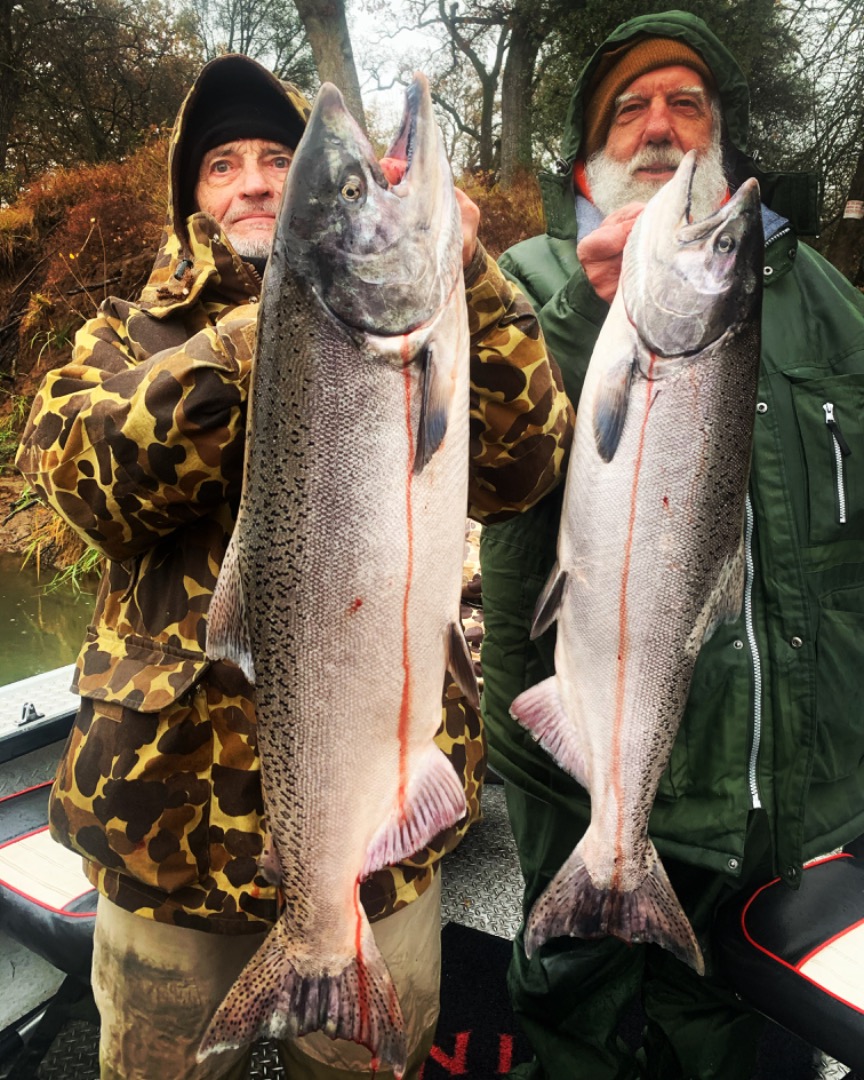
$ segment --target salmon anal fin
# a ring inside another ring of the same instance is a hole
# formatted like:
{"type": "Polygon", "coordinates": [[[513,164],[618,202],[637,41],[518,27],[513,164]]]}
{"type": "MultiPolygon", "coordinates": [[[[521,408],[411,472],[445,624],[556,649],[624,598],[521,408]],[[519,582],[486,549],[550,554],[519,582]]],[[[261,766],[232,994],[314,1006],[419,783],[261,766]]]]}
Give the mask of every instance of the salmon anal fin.
{"type": "Polygon", "coordinates": [[[206,653],[213,660],[224,659],[232,661],[240,667],[249,682],[254,684],[255,676],[247,620],[245,600],[239,562],[237,538],[239,530],[235,525],[217,580],[209,611],[207,623],[206,653]]]}
{"type": "Polygon", "coordinates": [[[454,824],[465,815],[467,808],[462,784],[449,760],[437,746],[432,745],[409,782],[405,805],[382,826],[372,839],[360,877],[364,879],[376,871],[404,860],[421,849],[440,832],[454,824]]]}
{"type": "Polygon", "coordinates": [[[512,704],[510,710],[512,716],[532,735],[566,772],[585,788],[589,788],[586,766],[574,724],[566,715],[561,700],[556,676],[552,676],[519,695],[512,704]]]}
{"type": "Polygon", "coordinates": [[[524,939],[526,955],[530,957],[543,943],[556,937],[567,936],[590,939],[611,935],[629,943],[655,942],[665,948],[700,974],[704,974],[704,961],[693,930],[675,894],[654,848],[650,846],[651,867],[639,888],[632,891],[598,888],[592,883],[578,845],[534,906],[527,921],[524,939]]]}
{"type": "Polygon", "coordinates": [[[443,441],[446,433],[452,388],[450,380],[443,377],[432,346],[426,346],[420,359],[422,394],[417,436],[417,445],[414,466],[414,474],[421,473],[443,441]]]}
{"type": "Polygon", "coordinates": [[[595,393],[593,415],[593,426],[596,446],[600,457],[607,463],[611,461],[617,449],[624,426],[635,364],[634,356],[628,353],[619,361],[608,367],[603,380],[598,386],[595,393]]]}
{"type": "Polygon", "coordinates": [[[479,690],[472,656],[460,623],[450,623],[448,638],[448,668],[468,701],[475,709],[479,709],[479,690]]]}
{"type": "Polygon", "coordinates": [[[705,641],[709,639],[721,623],[734,621],[740,616],[743,604],[745,581],[746,558],[743,534],[740,543],[734,554],[722,564],[714,586],[686,642],[685,649],[688,655],[695,658],[705,641]]]}
{"type": "Polygon", "coordinates": [[[561,570],[557,561],[537,602],[530,634],[530,638],[534,640],[543,634],[558,617],[568,578],[567,572],[561,570]]]}
{"type": "Polygon", "coordinates": [[[406,1063],[406,1043],[403,1018],[390,974],[364,917],[361,944],[363,957],[354,957],[340,973],[301,976],[289,953],[290,937],[278,922],[248,963],[212,1018],[197,1054],[199,1063],[211,1054],[242,1047],[262,1037],[277,1039],[294,1038],[316,1031],[366,1046],[372,1055],[393,1069],[397,1077],[403,1074],[406,1063]]]}

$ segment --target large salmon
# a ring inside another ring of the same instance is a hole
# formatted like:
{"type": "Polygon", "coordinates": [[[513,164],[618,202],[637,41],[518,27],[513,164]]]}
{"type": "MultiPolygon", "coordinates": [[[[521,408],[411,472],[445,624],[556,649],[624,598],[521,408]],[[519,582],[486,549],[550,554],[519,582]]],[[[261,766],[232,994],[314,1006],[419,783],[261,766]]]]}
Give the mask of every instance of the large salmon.
{"type": "Polygon", "coordinates": [[[446,665],[471,699],[478,700],[473,668],[459,619],[469,454],[468,328],[461,262],[461,227],[453,183],[425,79],[418,75],[408,91],[403,125],[388,157],[408,163],[402,180],[391,188],[335,86],[323,84],[290,170],[263,287],[251,386],[244,482],[239,515],[212,602],[207,639],[208,655],[236,660],[255,685],[262,781],[272,846],[265,856],[265,873],[282,888],[284,912],[219,1008],[202,1043],[200,1056],[262,1037],[293,1037],[317,1030],[362,1044],[400,1076],[407,1056],[399,1001],[359,900],[360,879],[415,852],[467,812],[461,781],[436,743],[446,665]]]}
{"type": "Polygon", "coordinates": [[[618,290],[591,357],[580,401],[558,541],[557,563],[535,613],[534,636],[558,619],[554,676],[518,696],[512,713],[591,795],[591,821],[585,835],[531,911],[524,936],[527,954],[554,936],[597,937],[610,934],[629,942],[657,941],[702,973],[701,950],[648,835],[648,817],[681,720],[698,651],[716,626],[741,612],[745,567],[743,533],[759,359],[763,243],[757,183],[748,180],[725,206],[703,222],[690,221],[690,191],[697,160],[691,151],[673,177],[647,204],[626,245],[618,290]]]}

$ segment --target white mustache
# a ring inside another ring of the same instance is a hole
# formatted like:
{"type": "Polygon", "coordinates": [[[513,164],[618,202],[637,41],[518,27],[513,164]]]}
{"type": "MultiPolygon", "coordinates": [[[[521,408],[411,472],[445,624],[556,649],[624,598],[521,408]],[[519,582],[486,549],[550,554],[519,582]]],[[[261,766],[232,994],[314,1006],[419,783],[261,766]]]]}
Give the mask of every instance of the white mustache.
{"type": "Polygon", "coordinates": [[[675,148],[668,143],[664,144],[646,146],[633,157],[628,164],[628,170],[632,176],[640,168],[662,166],[667,166],[673,170],[677,169],[684,155],[682,151],[675,148]]]}

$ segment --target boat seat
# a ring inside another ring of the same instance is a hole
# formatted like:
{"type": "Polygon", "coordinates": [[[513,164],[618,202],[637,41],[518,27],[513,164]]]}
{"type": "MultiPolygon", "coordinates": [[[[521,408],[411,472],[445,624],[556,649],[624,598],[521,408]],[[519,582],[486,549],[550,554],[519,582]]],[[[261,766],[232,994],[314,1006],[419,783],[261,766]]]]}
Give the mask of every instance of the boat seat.
{"type": "Polygon", "coordinates": [[[722,906],[715,925],[714,942],[720,970],[741,998],[758,1011],[857,1072],[864,1072],[864,861],[846,852],[817,860],[805,867],[800,890],[789,889],[779,878],[722,906]]]}
{"type": "Polygon", "coordinates": [[[50,781],[15,792],[0,799],[0,925],[7,934],[60,970],[89,982],[97,894],[84,874],[81,858],[52,840],[48,831],[47,812],[50,781]]]}

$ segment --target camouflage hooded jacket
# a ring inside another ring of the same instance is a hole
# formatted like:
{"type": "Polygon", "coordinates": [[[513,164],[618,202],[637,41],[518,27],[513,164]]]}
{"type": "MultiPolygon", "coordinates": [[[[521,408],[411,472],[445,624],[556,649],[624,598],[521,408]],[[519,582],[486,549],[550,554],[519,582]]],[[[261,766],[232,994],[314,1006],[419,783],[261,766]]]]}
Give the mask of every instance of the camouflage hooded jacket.
{"type": "MultiPolygon", "coordinates": [[[[278,897],[257,869],[266,834],[251,687],[233,664],[208,660],[204,650],[208,606],[237,512],[242,476],[245,409],[261,279],[236,255],[214,219],[202,212],[182,215],[182,162],[198,104],[228,79],[257,81],[263,91],[281,96],[302,125],[310,109],[303,96],[245,57],[226,56],[205,66],[180,111],[170,151],[171,191],[166,231],[150,278],[137,303],[110,298],[77,335],[71,362],[47,376],[34,402],[18,455],[19,468],[44,499],[108,559],[92,622],[79,657],[74,685],[83,700],[51,794],[50,821],[54,838],[83,855],[91,879],[101,892],[127,910],[158,920],[217,932],[259,931],[276,917],[278,897]]],[[[471,517],[490,522],[542,496],[559,478],[573,420],[557,368],[549,361],[533,311],[481,249],[466,274],[472,340],[471,517]]],[[[485,745],[479,718],[452,683],[447,683],[439,743],[464,779],[468,817],[405,864],[377,873],[361,889],[370,918],[381,918],[425,891],[437,862],[479,813],[479,791],[485,764],[485,745]]]]}

